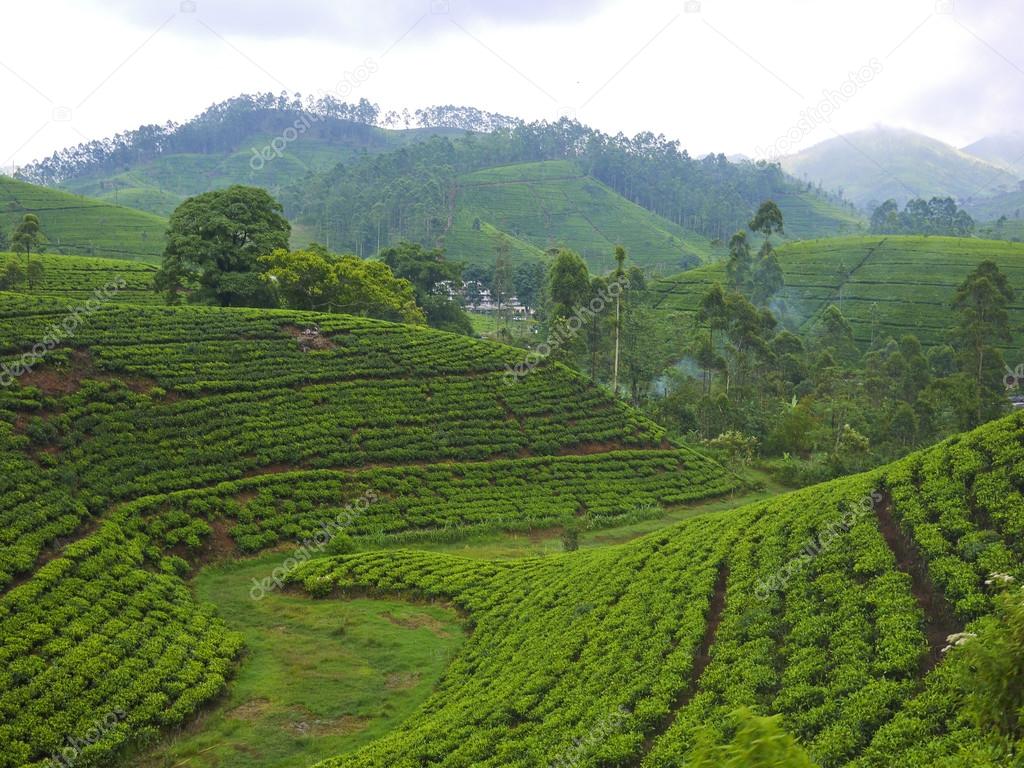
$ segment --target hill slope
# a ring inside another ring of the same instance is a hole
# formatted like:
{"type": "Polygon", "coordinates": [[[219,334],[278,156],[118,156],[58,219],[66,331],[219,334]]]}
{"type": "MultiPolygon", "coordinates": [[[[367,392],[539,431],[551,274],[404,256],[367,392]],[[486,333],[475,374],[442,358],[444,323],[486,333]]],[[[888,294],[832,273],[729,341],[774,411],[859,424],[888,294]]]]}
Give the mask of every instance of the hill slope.
{"type": "Polygon", "coordinates": [[[692,159],[677,143],[645,132],[631,139],[610,136],[570,120],[530,123],[473,109],[447,106],[416,111],[416,128],[394,129],[401,120],[369,103],[345,104],[328,97],[312,100],[257,93],[217,103],[183,125],[150,126],[63,150],[19,170],[19,177],[167,216],[184,197],[235,183],[262,186],[280,199],[295,227],[297,246],[314,239],[340,250],[367,256],[404,238],[432,246],[445,243],[451,257],[470,262],[493,261],[495,247],[507,245],[514,260],[540,257],[537,250],[559,243],[588,252],[594,269],[606,267],[608,246],[621,239],[633,246],[640,258],[671,272],[687,260],[721,251],[708,241],[725,240],[746,223],[763,199],[777,197],[790,221],[790,237],[805,238],[854,231],[862,225],[857,215],[786,176],[775,166],[728,162],[721,154],[692,159]],[[532,190],[496,182],[529,182],[532,190]]]}
{"type": "Polygon", "coordinates": [[[846,198],[863,207],[893,199],[901,203],[913,197],[951,196],[957,199],[986,196],[1017,187],[1018,175],[926,136],[901,129],[877,128],[830,139],[782,160],[783,169],[800,179],[822,184],[827,190],[842,189],[846,198]]]}
{"type": "Polygon", "coordinates": [[[465,225],[473,231],[478,220],[531,245],[540,253],[550,247],[566,246],[580,252],[594,271],[606,271],[614,266],[615,244],[625,244],[632,260],[642,267],[659,266],[681,269],[686,260],[708,261],[720,253],[708,239],[690,232],[626,200],[595,179],[582,173],[574,163],[567,161],[549,161],[492,168],[461,176],[458,180],[455,193],[455,224],[443,239],[448,252],[455,258],[480,259],[465,225]]]}
{"type": "Polygon", "coordinates": [[[317,538],[333,520],[355,539],[369,541],[442,539],[475,531],[552,526],[569,517],[595,527],[658,515],[661,506],[724,493],[737,485],[735,477],[696,453],[664,444],[663,430],[558,364],[542,364],[514,383],[506,379],[507,366],[519,362],[521,351],[421,328],[351,318],[290,312],[104,305],[76,325],[74,334],[39,358],[32,346],[58,332],[69,312],[66,300],[0,293],[0,489],[6,502],[0,517],[0,707],[4,724],[0,765],[37,765],[61,747],[65,734],[86,733],[99,712],[124,712],[89,752],[108,763],[110,751],[158,728],[176,725],[223,690],[241,640],[206,606],[199,606],[182,580],[209,546],[232,555],[317,538]]]}
{"type": "Polygon", "coordinates": [[[292,577],[315,594],[414,593],[452,601],[470,615],[475,631],[422,711],[392,734],[361,751],[326,762],[326,766],[457,765],[493,766],[559,764],[664,767],[683,765],[701,730],[721,739],[730,712],[743,706],[778,715],[820,766],[927,766],[978,744],[982,736],[958,710],[963,697],[951,673],[962,663],[959,652],[941,655],[947,636],[992,610],[986,579],[993,570],[1024,576],[1017,531],[1022,498],[1012,479],[1023,454],[1024,417],[1020,414],[868,474],[835,481],[727,513],[699,518],[620,547],[540,560],[486,562],[415,552],[367,554],[309,562],[292,577]],[[969,542],[986,541],[978,555],[969,542]]]}
{"type": "Polygon", "coordinates": [[[9,234],[26,213],[36,213],[40,218],[43,231],[49,241],[47,249],[57,253],[108,257],[154,264],[159,262],[163,251],[167,224],[165,219],[133,209],[31,184],[0,175],[0,228],[9,234]]]}
{"type": "Polygon", "coordinates": [[[964,152],[979,158],[994,165],[1005,168],[1015,174],[1020,178],[1024,178],[1024,133],[1020,132],[985,137],[963,148],[964,152]]]}
{"type": "MultiPolygon", "coordinates": [[[[894,236],[836,238],[787,244],[777,248],[786,286],[780,296],[789,315],[797,320],[803,333],[813,332],[819,313],[830,304],[838,305],[852,326],[857,343],[865,345],[888,334],[896,338],[908,332],[916,335],[924,345],[944,343],[955,319],[949,308],[956,287],[981,260],[993,258],[1007,275],[1012,286],[1020,289],[1010,309],[1010,322],[1015,340],[1006,348],[1018,351],[1024,338],[1024,245],[1006,242],[934,237],[894,236]]],[[[705,267],[657,282],[654,288],[663,294],[657,304],[660,311],[690,318],[705,290],[714,282],[724,283],[724,266],[705,267]]]]}

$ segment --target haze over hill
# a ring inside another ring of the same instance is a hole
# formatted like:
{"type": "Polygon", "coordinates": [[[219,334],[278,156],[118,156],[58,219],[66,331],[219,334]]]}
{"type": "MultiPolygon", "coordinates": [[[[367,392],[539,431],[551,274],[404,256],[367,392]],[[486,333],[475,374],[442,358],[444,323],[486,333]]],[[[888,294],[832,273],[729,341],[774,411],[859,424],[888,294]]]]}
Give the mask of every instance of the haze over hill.
{"type": "Polygon", "coordinates": [[[956,199],[980,198],[1015,189],[1020,181],[1017,172],[976,156],[924,135],[903,129],[876,127],[827,140],[781,160],[782,167],[796,177],[822,186],[830,190],[842,190],[844,197],[864,209],[892,198],[902,204],[911,198],[952,197],[956,199]]]}

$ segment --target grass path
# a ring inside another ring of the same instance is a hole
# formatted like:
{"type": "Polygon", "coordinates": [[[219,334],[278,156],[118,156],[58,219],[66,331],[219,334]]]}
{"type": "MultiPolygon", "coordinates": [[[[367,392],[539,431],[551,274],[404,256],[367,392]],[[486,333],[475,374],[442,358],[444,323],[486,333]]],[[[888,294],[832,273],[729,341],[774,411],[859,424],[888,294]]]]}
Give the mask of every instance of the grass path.
{"type": "Polygon", "coordinates": [[[244,635],[247,651],[225,697],[177,733],[165,738],[146,754],[132,756],[123,764],[151,768],[303,768],[333,755],[348,752],[378,738],[407,718],[426,697],[465,638],[455,611],[439,606],[415,605],[399,601],[365,599],[318,601],[301,594],[273,593],[256,602],[249,595],[252,579],[267,576],[286,556],[286,552],[206,568],[198,574],[192,585],[200,600],[213,603],[232,629],[244,635]]]}

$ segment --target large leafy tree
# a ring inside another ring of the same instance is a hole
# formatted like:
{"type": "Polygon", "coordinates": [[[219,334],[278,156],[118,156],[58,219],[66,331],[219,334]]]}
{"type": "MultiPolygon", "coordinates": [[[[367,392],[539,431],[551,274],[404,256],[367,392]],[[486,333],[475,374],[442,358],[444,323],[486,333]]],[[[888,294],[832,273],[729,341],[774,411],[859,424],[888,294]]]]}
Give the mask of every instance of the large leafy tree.
{"type": "Polygon", "coordinates": [[[285,306],[300,309],[353,314],[409,323],[423,323],[426,319],[421,309],[416,306],[413,286],[408,280],[396,278],[389,267],[382,262],[364,260],[352,255],[334,255],[317,243],[305,249],[293,251],[279,249],[259,260],[267,268],[262,277],[285,306]]]}
{"type": "Polygon", "coordinates": [[[172,304],[185,295],[190,301],[228,306],[270,306],[274,301],[267,283],[259,277],[264,267],[260,259],[280,249],[288,249],[290,225],[283,215],[281,205],[263,189],[235,185],[224,189],[200,194],[181,203],[170,218],[167,244],[156,282],[157,289],[164,292],[172,304]]]}
{"type": "Polygon", "coordinates": [[[396,277],[409,281],[415,292],[416,304],[423,309],[428,324],[433,327],[465,335],[473,335],[472,324],[459,299],[463,267],[461,263],[446,260],[442,249],[428,249],[418,243],[402,242],[381,252],[380,257],[396,277]]]}

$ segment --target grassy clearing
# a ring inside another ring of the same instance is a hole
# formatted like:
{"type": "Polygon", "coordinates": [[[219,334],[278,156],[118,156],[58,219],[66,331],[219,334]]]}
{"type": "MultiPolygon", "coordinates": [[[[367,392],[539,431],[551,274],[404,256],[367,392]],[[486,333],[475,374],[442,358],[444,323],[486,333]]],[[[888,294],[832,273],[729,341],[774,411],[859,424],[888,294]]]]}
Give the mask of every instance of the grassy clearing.
{"type": "Polygon", "coordinates": [[[242,633],[248,650],[224,700],[141,757],[135,756],[130,763],[143,768],[269,768],[307,766],[331,756],[347,752],[379,737],[411,714],[424,700],[463,641],[464,634],[454,611],[440,606],[418,605],[392,600],[317,601],[300,594],[271,593],[259,602],[249,598],[252,579],[266,577],[287,555],[276,552],[260,557],[206,568],[194,579],[193,588],[199,600],[212,603],[232,628],[242,633]]]}

